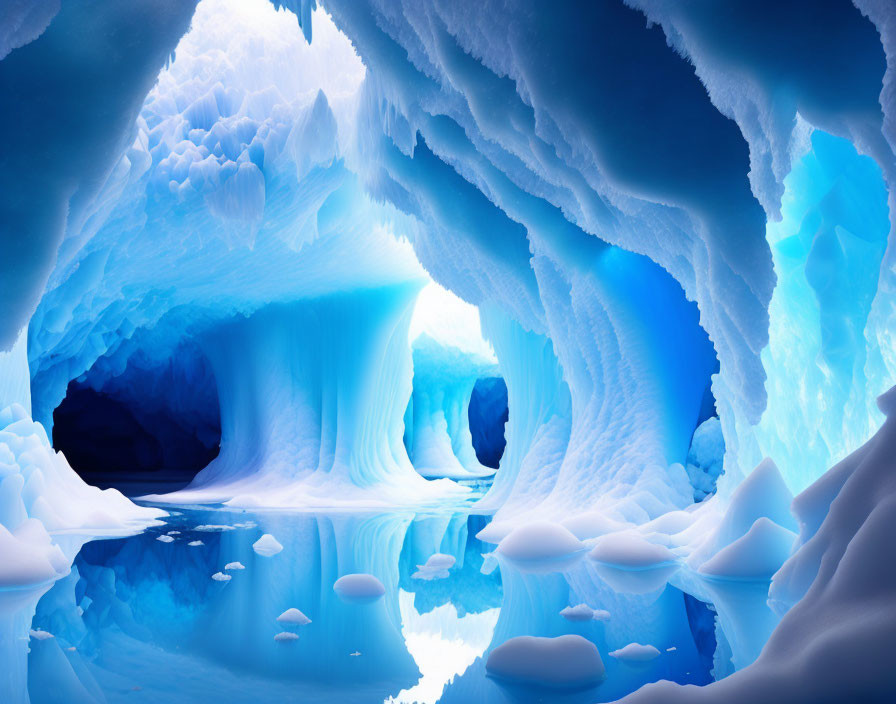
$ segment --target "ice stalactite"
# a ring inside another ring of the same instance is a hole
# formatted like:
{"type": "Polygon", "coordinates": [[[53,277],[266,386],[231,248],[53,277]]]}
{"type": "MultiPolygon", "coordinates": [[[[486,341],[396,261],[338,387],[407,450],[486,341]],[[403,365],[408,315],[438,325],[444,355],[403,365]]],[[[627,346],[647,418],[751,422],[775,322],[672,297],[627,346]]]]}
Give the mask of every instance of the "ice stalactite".
{"type": "Polygon", "coordinates": [[[211,328],[201,341],[217,379],[222,426],[221,453],[186,489],[161,497],[165,502],[225,502],[234,506],[287,506],[384,505],[409,503],[462,492],[449,482],[428,483],[413,471],[402,441],[402,420],[411,392],[411,355],[407,342],[408,328],[418,285],[410,284],[272,306],[211,328]]]}

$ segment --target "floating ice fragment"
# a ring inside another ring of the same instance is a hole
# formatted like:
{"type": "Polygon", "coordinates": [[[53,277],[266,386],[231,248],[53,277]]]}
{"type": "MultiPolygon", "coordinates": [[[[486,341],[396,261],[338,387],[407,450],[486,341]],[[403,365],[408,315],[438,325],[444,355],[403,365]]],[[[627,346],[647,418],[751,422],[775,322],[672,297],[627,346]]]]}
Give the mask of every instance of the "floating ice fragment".
{"type": "Polygon", "coordinates": [[[666,652],[673,652],[677,650],[678,649],[674,646],[673,646],[666,649],[666,652]]]}
{"type": "Polygon", "coordinates": [[[381,598],[385,592],[383,584],[375,576],[363,573],[346,575],[338,579],[334,584],[333,588],[336,593],[345,603],[371,603],[381,598]]]}
{"type": "Polygon", "coordinates": [[[188,543],[188,546],[195,547],[204,545],[204,542],[201,540],[195,540],[188,543]]]}
{"type": "Polygon", "coordinates": [[[429,558],[424,565],[417,565],[418,569],[411,578],[429,581],[437,579],[443,579],[449,577],[449,569],[454,566],[456,561],[454,557],[450,555],[440,553],[436,553],[429,558]]]}
{"type": "Polygon", "coordinates": [[[173,531],[168,531],[167,535],[172,536],[181,534],[181,532],[177,530],[171,530],[173,531]]]}
{"type": "Polygon", "coordinates": [[[298,634],[291,632],[287,632],[286,631],[278,633],[274,636],[274,640],[279,642],[290,641],[294,641],[299,639],[298,634]]]}
{"type": "Polygon", "coordinates": [[[44,630],[37,629],[35,630],[30,630],[29,633],[30,637],[39,640],[44,640],[54,638],[54,635],[44,630]]]}
{"type": "Polygon", "coordinates": [[[616,533],[601,537],[589,554],[590,558],[596,561],[620,567],[632,569],[642,569],[675,563],[678,558],[666,547],[652,543],[637,535],[630,533],[616,533]]]}
{"type": "Polygon", "coordinates": [[[165,543],[170,543],[174,541],[174,538],[169,535],[161,535],[156,538],[156,540],[165,543]]]}
{"type": "Polygon", "coordinates": [[[203,524],[195,527],[193,530],[203,532],[219,532],[226,531],[235,530],[234,526],[223,525],[209,524],[203,524]]]}
{"type": "Polygon", "coordinates": [[[486,668],[490,675],[515,682],[532,684],[556,688],[574,688],[597,685],[605,678],[605,669],[599,653],[594,644],[578,635],[564,635],[554,638],[523,636],[512,638],[493,650],[488,656],[486,668]]]}
{"type": "Polygon", "coordinates": [[[585,604],[583,603],[576,606],[568,606],[560,611],[560,615],[567,620],[574,622],[583,622],[593,620],[593,610],[585,604]]]}
{"type": "Polygon", "coordinates": [[[252,546],[254,551],[258,554],[264,556],[272,556],[282,551],[283,547],[272,535],[265,533],[252,546]]]}
{"type": "Polygon", "coordinates": [[[349,654],[352,657],[357,657],[361,655],[362,654],[358,651],[355,651],[349,654]]]}
{"type": "Polygon", "coordinates": [[[541,521],[523,525],[515,529],[501,541],[495,552],[510,561],[519,569],[529,572],[544,572],[563,571],[579,560],[584,554],[584,545],[567,529],[559,524],[541,521]]]}
{"type": "Polygon", "coordinates": [[[667,580],[680,568],[676,556],[666,547],[652,543],[639,535],[630,533],[607,534],[599,539],[588,556],[595,562],[596,571],[615,591],[633,593],[649,593],[663,587],[667,580]]]}
{"type": "Polygon", "coordinates": [[[560,611],[560,615],[569,621],[578,622],[582,622],[594,620],[603,621],[607,621],[611,618],[609,612],[604,610],[594,610],[583,603],[576,606],[569,606],[560,611]]]}
{"type": "Polygon", "coordinates": [[[456,560],[452,555],[437,553],[428,558],[424,566],[418,565],[418,569],[424,567],[431,569],[451,569],[455,564],[456,560]]]}
{"type": "Polygon", "coordinates": [[[224,568],[225,571],[242,570],[246,569],[244,565],[237,561],[238,562],[231,562],[226,564],[224,568]]]}
{"type": "Polygon", "coordinates": [[[637,643],[631,643],[622,648],[611,652],[608,655],[628,664],[640,664],[648,662],[654,659],[660,655],[659,650],[651,645],[644,645],[637,643]]]}
{"type": "Polygon", "coordinates": [[[235,528],[250,529],[258,526],[254,521],[247,521],[245,522],[234,523],[233,526],[235,528]]]}
{"type": "Polygon", "coordinates": [[[231,576],[220,572],[216,572],[212,577],[213,580],[222,582],[226,582],[231,580],[231,576]]]}
{"type": "Polygon", "coordinates": [[[296,608],[289,608],[280,615],[276,620],[281,623],[303,626],[312,622],[303,612],[296,608]]]}

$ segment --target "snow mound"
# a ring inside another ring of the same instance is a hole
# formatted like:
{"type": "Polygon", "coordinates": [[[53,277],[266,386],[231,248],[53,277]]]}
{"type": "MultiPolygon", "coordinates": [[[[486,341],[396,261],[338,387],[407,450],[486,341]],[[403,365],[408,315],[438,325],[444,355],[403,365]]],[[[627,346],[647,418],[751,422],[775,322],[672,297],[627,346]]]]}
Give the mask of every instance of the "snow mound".
{"type": "Polygon", "coordinates": [[[652,543],[640,536],[632,533],[617,533],[607,535],[599,539],[589,554],[590,559],[606,564],[628,569],[636,570],[668,565],[677,561],[676,556],[666,547],[652,543]]]}
{"type": "Polygon", "coordinates": [[[281,623],[303,626],[311,623],[311,620],[302,612],[296,608],[289,608],[280,615],[276,620],[281,623]]]}
{"type": "Polygon", "coordinates": [[[565,635],[554,638],[521,636],[510,639],[491,651],[486,662],[486,669],[489,675],[514,682],[553,688],[580,688],[599,684],[605,677],[605,669],[599,653],[594,644],[578,635],[565,635]]]}
{"type": "Polygon", "coordinates": [[[648,662],[660,656],[660,651],[655,647],[651,645],[645,645],[637,643],[631,643],[622,648],[611,652],[610,651],[609,655],[623,662],[631,664],[640,664],[648,662]]]}
{"type": "Polygon", "coordinates": [[[515,529],[500,542],[494,553],[508,560],[523,571],[537,572],[564,571],[584,556],[585,546],[568,529],[558,524],[544,521],[539,521],[525,524],[515,529]]]}
{"type": "Polygon", "coordinates": [[[264,534],[252,545],[253,549],[257,554],[268,557],[275,555],[283,550],[283,546],[270,534],[264,534]]]}
{"type": "Polygon", "coordinates": [[[295,641],[299,639],[298,634],[291,632],[284,631],[284,632],[277,633],[274,637],[274,641],[281,642],[295,641]]]}
{"type": "Polygon", "coordinates": [[[362,604],[377,601],[386,593],[382,582],[373,575],[362,573],[343,575],[334,583],[333,589],[343,602],[362,604]]]}
{"type": "Polygon", "coordinates": [[[575,606],[568,606],[560,611],[560,615],[568,621],[577,622],[585,622],[594,620],[601,621],[607,621],[611,618],[609,612],[604,610],[595,610],[583,603],[575,606]]]}

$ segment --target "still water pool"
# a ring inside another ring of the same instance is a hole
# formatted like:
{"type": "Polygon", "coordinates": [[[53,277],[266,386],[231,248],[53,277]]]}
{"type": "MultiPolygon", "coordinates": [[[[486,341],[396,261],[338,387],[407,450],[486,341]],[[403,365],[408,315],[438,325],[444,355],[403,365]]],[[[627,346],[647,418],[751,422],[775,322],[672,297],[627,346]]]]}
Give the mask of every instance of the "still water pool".
{"type": "Polygon", "coordinates": [[[32,615],[30,639],[15,657],[26,657],[30,702],[151,702],[155,703],[380,702],[609,702],[651,681],[666,679],[700,684],[710,681],[716,643],[714,614],[708,606],[667,584],[647,594],[620,594],[581,567],[562,574],[522,574],[507,564],[482,557],[493,548],[474,536],[490,519],[463,511],[316,514],[180,508],[161,526],[129,538],[93,540],[79,548],[70,575],[51,586],[34,605],[23,604],[20,617],[32,615]],[[607,670],[601,685],[570,691],[514,684],[489,676],[484,663],[491,649],[517,635],[557,636],[571,632],[596,644],[607,670]],[[374,574],[386,590],[382,597],[370,603],[346,603],[332,589],[338,577],[354,573],[374,574]],[[662,655],[641,665],[618,661],[608,653],[631,642],[652,643],[662,655]],[[562,608],[582,602],[610,612],[610,621],[572,622],[558,615],[562,608]],[[419,573],[417,568],[436,552],[453,556],[456,564],[445,573],[419,573]],[[263,534],[271,534],[284,549],[269,556],[252,549],[263,534]],[[283,624],[276,617],[294,607],[311,619],[307,625],[283,624]]]}

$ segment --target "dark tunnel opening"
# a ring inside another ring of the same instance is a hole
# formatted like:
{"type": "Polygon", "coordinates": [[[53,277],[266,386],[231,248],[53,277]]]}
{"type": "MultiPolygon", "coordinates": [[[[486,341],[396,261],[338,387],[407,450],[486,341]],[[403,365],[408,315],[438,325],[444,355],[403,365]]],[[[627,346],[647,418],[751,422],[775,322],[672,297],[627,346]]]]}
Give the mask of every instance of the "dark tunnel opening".
{"type": "Polygon", "coordinates": [[[507,387],[503,377],[485,377],[477,380],[472,392],[468,408],[468,417],[473,446],[478,460],[482,465],[497,469],[506,447],[505,426],[509,418],[507,387]]]}
{"type": "Polygon", "coordinates": [[[101,488],[113,487],[130,496],[176,490],[185,486],[219,454],[221,434],[220,414],[215,380],[205,357],[194,348],[180,349],[171,359],[159,365],[141,364],[139,360],[130,360],[122,374],[112,377],[89,374],[70,383],[65,398],[53,413],[53,446],[64,454],[72,468],[87,482],[101,488]]]}

